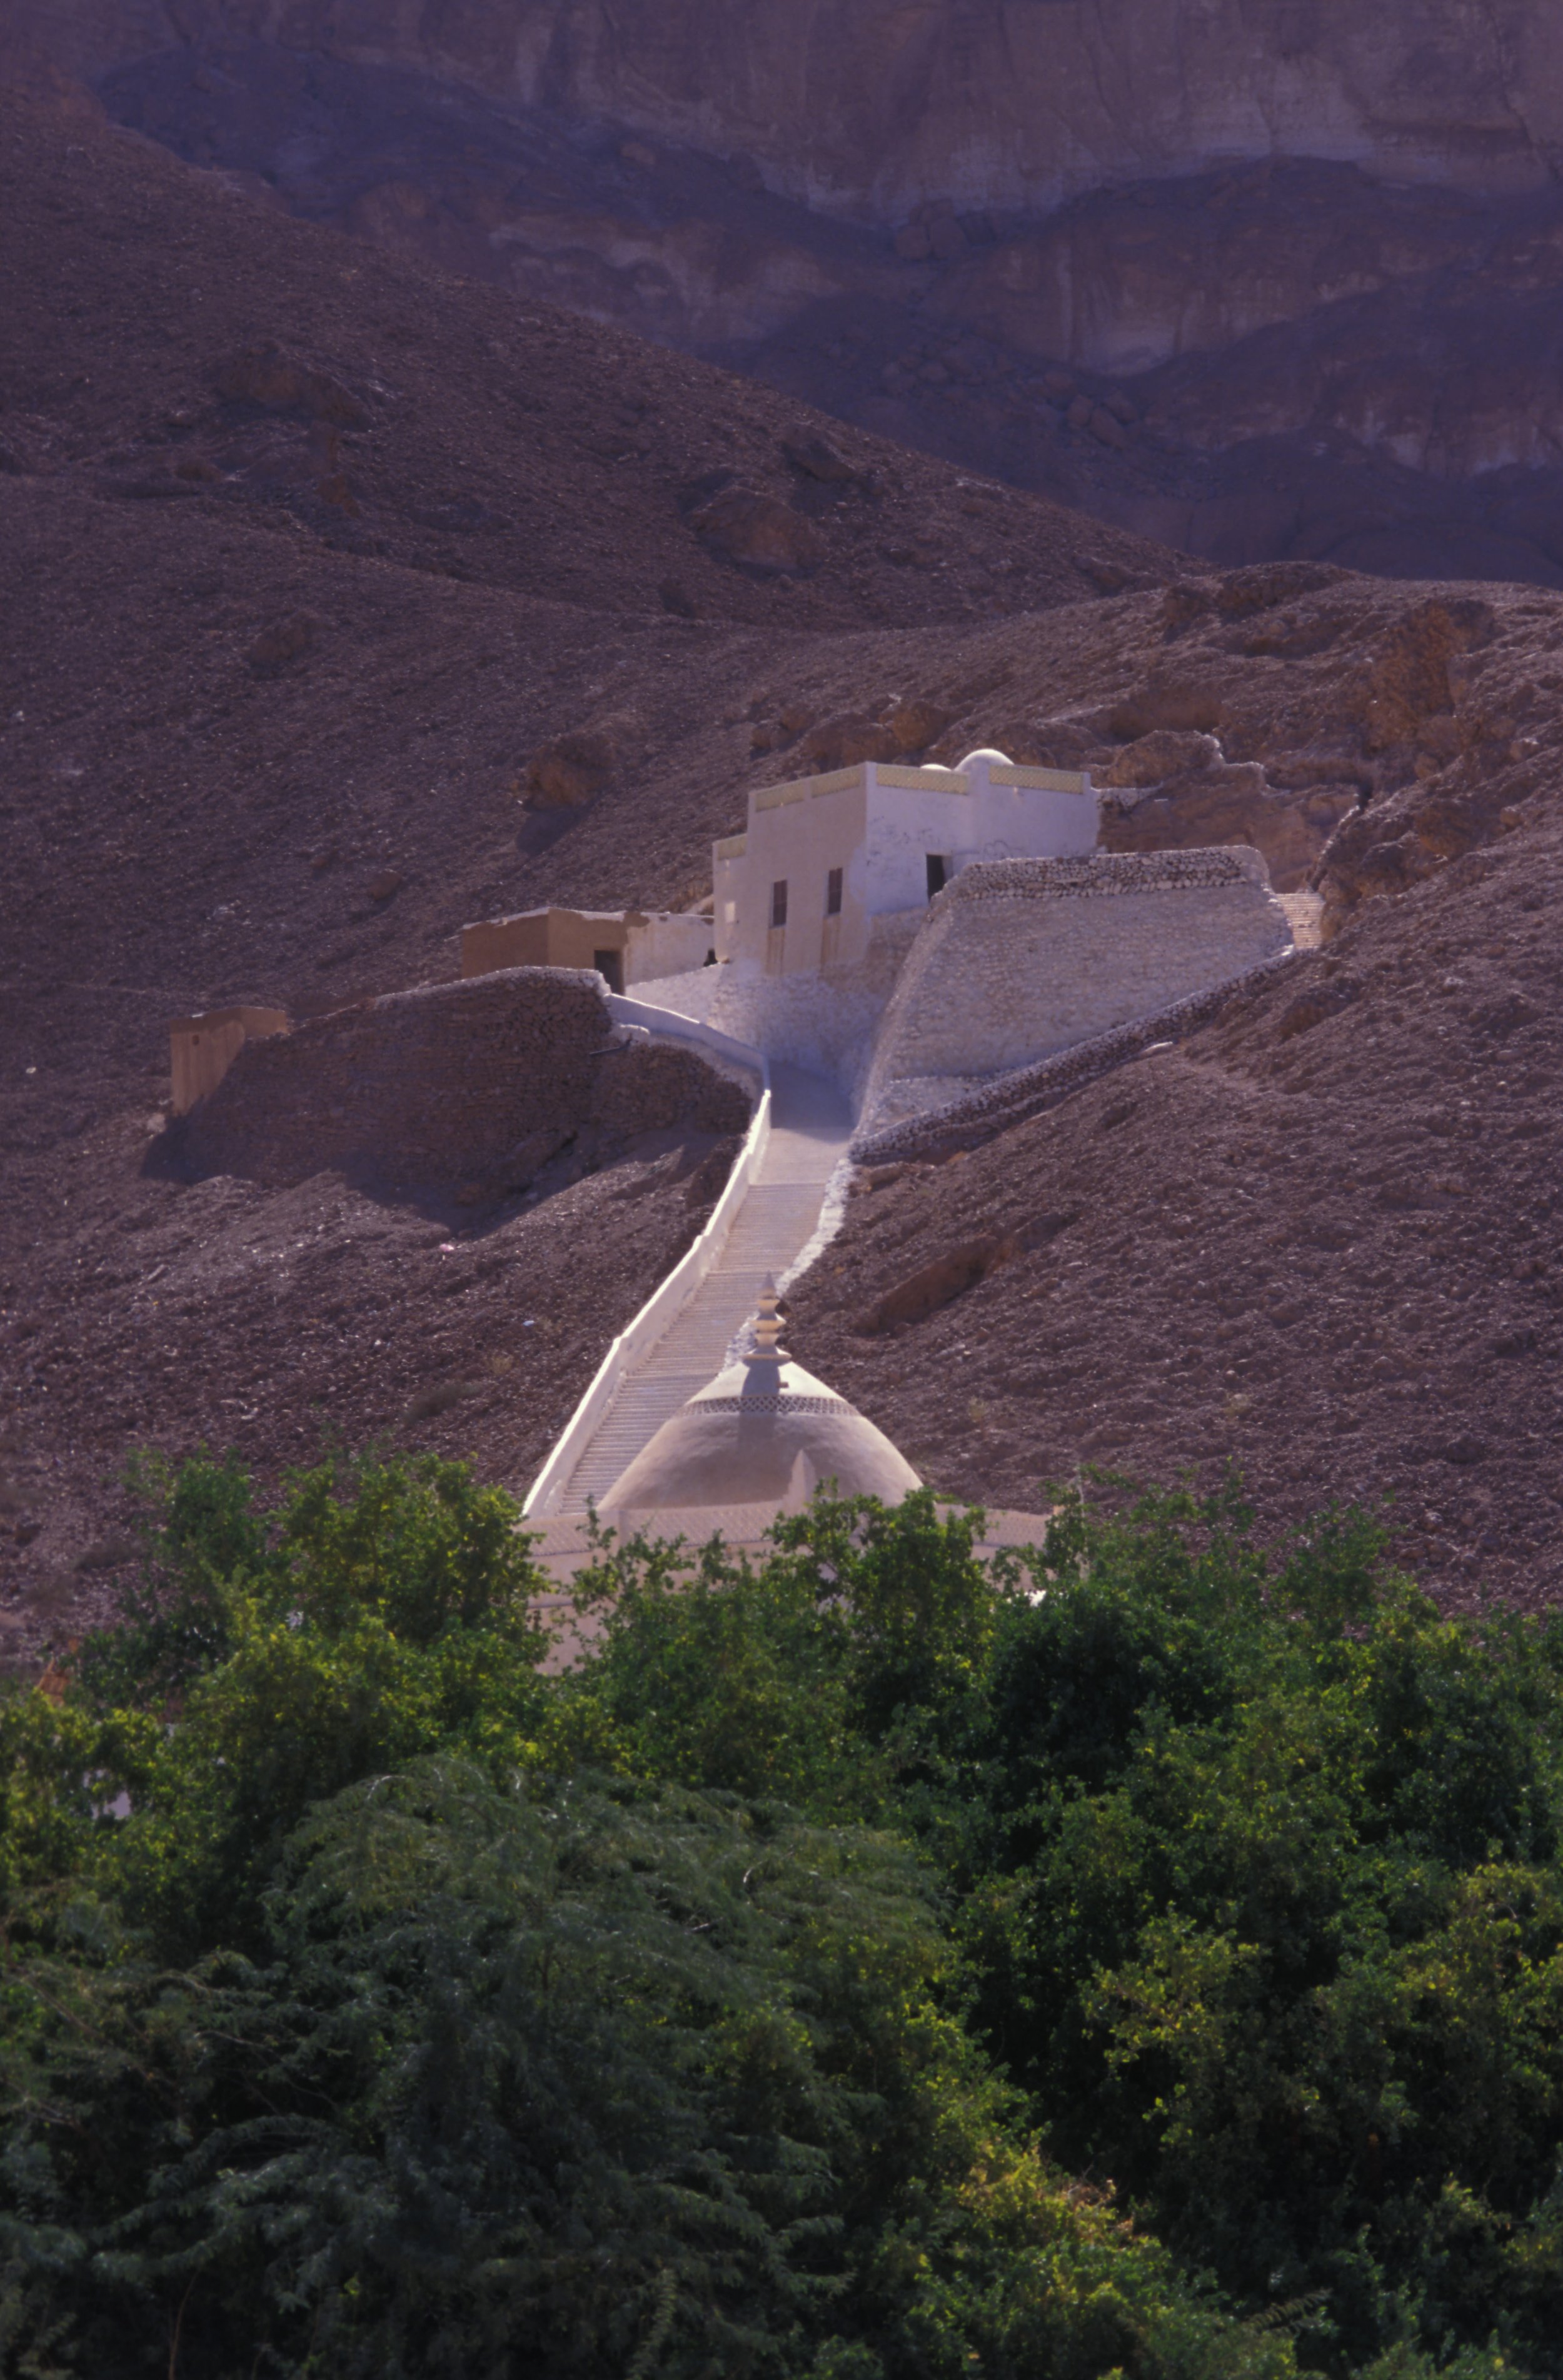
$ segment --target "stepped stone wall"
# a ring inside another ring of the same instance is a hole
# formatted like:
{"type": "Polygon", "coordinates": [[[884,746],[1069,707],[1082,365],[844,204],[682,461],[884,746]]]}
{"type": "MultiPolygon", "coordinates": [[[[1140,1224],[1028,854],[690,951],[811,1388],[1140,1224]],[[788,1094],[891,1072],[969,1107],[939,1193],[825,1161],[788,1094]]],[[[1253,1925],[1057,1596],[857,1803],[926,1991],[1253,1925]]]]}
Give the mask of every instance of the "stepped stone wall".
{"type": "Polygon", "coordinates": [[[747,1127],[745,1095],[691,1050],[625,1034],[611,1019],[594,973],[521,968],[382,997],[243,1047],[219,1086],[162,1135],[157,1162],[190,1180],[222,1172],[283,1187],[327,1171],[385,1188],[466,1185],[473,1195],[496,1196],[526,1187],[546,1167],[580,1173],[610,1160],[639,1135],[668,1130],[728,1136],[747,1127]]]}
{"type": "Polygon", "coordinates": [[[851,1154],[860,1166],[942,1160],[959,1151],[982,1146],[1000,1133],[1058,1105],[1087,1085],[1157,1050],[1169,1048],[1220,1015],[1229,1002],[1257,988],[1295,956],[1289,950],[1157,1012],[1111,1029],[1033,1065],[986,1079],[975,1088],[961,1085],[947,1102],[857,1136],[851,1154]]]}
{"type": "Polygon", "coordinates": [[[1277,955],[1290,944],[1290,927],[1258,854],[1242,846],[1214,849],[974,864],[937,896],[898,981],[881,1026],[864,1111],[868,1127],[945,1102],[966,1085],[1026,1065],[1157,1011],[1277,955]]]}

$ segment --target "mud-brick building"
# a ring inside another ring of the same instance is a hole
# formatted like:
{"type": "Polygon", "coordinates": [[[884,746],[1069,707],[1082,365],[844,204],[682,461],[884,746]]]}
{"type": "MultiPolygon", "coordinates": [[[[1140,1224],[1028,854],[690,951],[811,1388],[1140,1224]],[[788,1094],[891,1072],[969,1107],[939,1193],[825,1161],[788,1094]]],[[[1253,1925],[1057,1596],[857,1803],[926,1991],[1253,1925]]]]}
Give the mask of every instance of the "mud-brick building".
{"type": "Polygon", "coordinates": [[[461,932],[461,963],[464,978],[520,966],[597,970],[612,991],[623,993],[633,985],[697,970],[715,955],[710,920],[705,915],[644,911],[594,912],[551,906],[468,925],[461,932]]]}

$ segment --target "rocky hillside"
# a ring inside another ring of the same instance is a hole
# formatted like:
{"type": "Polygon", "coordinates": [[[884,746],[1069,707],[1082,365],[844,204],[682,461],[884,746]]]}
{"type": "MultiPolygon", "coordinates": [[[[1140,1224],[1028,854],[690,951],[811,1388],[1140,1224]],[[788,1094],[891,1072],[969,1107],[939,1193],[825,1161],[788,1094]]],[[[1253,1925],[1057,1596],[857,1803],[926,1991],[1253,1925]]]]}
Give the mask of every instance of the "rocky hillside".
{"type": "MultiPolygon", "coordinates": [[[[1020,600],[1096,610],[1102,588],[1157,581],[1172,557],[873,440],[839,432],[793,402],[551,309],[518,321],[507,298],[285,218],[111,124],[77,91],[7,94],[0,140],[0,508],[6,557],[0,714],[6,854],[0,908],[6,995],[0,1066],[8,1192],[0,1261],[6,1382],[0,1421],[1,1624],[27,1646],[79,1621],[116,1545],[111,1482],[131,1447],[233,1441],[267,1470],[315,1451],[330,1430],[459,1447],[483,1439],[485,1413],[508,1415],[487,1461],[523,1486],[618,1329],[679,1254],[713,1187],[687,1132],[528,1204],[434,1207],[323,1171],[271,1191],[220,1173],[184,1188],[159,1161],[168,1083],[166,1018],[259,993],[301,1018],[455,972],[460,924],[548,894],[607,904],[695,897],[769,738],[850,733],[858,676],[830,650],[865,619],[970,623],[1020,600]]],[[[935,738],[949,715],[912,708],[895,748],[935,738]]]]}
{"type": "Polygon", "coordinates": [[[260,200],[496,285],[528,305],[553,301],[735,367],[842,419],[1230,565],[1288,554],[1404,576],[1464,575],[1563,583],[1557,332],[1563,211],[1553,173],[1563,127],[1563,34],[1545,9],[1505,18],[1448,0],[1359,23],[1340,10],[1089,0],[887,10],[866,0],[614,6],[503,0],[433,17],[382,0],[292,11],[247,0],[22,0],[11,28],[95,84],[115,115],[193,161],[234,174],[260,200]]]}
{"type": "Polygon", "coordinates": [[[1563,1284],[1557,1232],[1557,1095],[1563,1062],[1563,992],[1550,918],[1563,892],[1563,842],[1550,789],[1508,837],[1440,868],[1412,892],[1363,906],[1333,942],[1179,1045],[1165,1045],[974,1147],[865,1172],[843,1233],[795,1293],[792,1337],[803,1360],[864,1405],[944,1489],[1024,1508],[1084,1465],[1169,1483],[1187,1475],[1208,1488],[1234,1465],[1273,1531],[1339,1500],[1383,1508],[1408,1566],[1450,1607],[1474,1609],[1490,1595],[1533,1608],[1563,1592],[1563,1505],[1554,1454],[1563,1420],[1563,1284]]]}
{"type": "Polygon", "coordinates": [[[1316,873],[1333,938],[1287,994],[1225,1018],[1133,1092],[1094,1092],[961,1160],[872,1190],[797,1303],[800,1353],[860,1397],[940,1482],[1017,1500],[1042,1475],[1109,1450],[1167,1475],[1232,1449],[1287,1511],[1353,1487],[1395,1488],[1442,1589],[1543,1592],[1560,1521],[1515,1447],[1551,1408],[1545,1179],[1555,1173],[1546,909],[1557,766],[1559,600],[1543,589],[1393,584],[1309,563],[1216,572],[811,416],[794,401],[583,322],[292,220],[113,127],[81,101],[12,103],[4,125],[4,613],[3,1148],[0,1624],[27,1650],[78,1626],[124,1551],[117,1473],[131,1448],[230,1444],[269,1474],[332,1436],[473,1452],[486,1473],[523,1487],[615,1332],[683,1246],[712,1187],[699,1146],[638,1147],[537,1201],[431,1202],[329,1168],[270,1186],[230,1168],[183,1184],[164,1165],[169,1015],[249,999],[306,1017],[454,974],[462,922],[542,901],[678,905],[709,889],[709,840],[738,823],[750,785],[863,754],[953,756],[979,742],[1097,772],[1119,847],[1247,838],[1298,895],[1316,873]],[[1053,1252],[991,1277],[914,1319],[895,1293],[982,1241],[1079,1209],[1053,1252]],[[723,528],[771,505],[815,541],[776,560],[735,552],[723,528]]]}
{"type": "MultiPolygon", "coordinates": [[[[212,529],[243,521],[318,547],[598,611],[798,625],[973,616],[993,594],[953,573],[938,550],[972,498],[958,474],[862,435],[836,435],[803,406],[551,308],[522,313],[503,296],[319,233],[76,107],[42,108],[18,98],[0,164],[0,295],[8,330],[0,369],[0,436],[6,474],[142,514],[182,508],[212,529]]],[[[1010,503],[990,554],[1009,599],[1056,601],[1094,584],[1093,563],[1140,575],[1167,558],[1131,537],[1088,535],[1045,501],[1010,503]]],[[[296,659],[287,629],[248,658],[260,670],[296,659]]]]}

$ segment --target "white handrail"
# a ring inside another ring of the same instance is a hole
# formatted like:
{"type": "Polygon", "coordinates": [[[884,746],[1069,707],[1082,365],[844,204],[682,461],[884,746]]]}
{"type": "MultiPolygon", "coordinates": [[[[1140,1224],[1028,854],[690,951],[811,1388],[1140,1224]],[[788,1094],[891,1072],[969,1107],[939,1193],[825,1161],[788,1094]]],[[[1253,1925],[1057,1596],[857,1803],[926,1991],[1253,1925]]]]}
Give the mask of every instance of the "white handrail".
{"type": "Polygon", "coordinates": [[[769,1064],[763,1053],[697,1019],[631,996],[607,992],[604,1002],[611,1014],[617,1022],[643,1027],[660,1038],[685,1041],[757,1075],[761,1089],[769,1088],[769,1064]]]}
{"type": "Polygon", "coordinates": [[[521,1510],[531,1520],[555,1512],[582,1452],[612,1405],[634,1361],[658,1337],[713,1269],[725,1245],[733,1222],[764,1153],[770,1131],[771,1096],[769,1066],[763,1053],[695,1021],[620,995],[609,994],[606,1005],[619,1022],[644,1026],[660,1037],[687,1041],[754,1072],[759,1082],[759,1097],[744,1140],[719,1200],[698,1237],[610,1346],[591,1381],[529,1489],[521,1510]]]}

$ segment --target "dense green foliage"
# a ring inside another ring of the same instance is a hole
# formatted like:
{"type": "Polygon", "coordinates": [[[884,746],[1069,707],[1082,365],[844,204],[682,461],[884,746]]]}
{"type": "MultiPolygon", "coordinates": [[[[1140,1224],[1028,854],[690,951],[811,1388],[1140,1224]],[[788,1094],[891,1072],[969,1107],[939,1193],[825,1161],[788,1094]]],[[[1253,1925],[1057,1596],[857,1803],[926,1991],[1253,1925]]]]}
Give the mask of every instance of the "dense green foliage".
{"type": "Polygon", "coordinates": [[[1503,1620],[1456,1628],[1388,1568],[1367,1522],[1336,1516],[1266,1562],[1236,1500],[1152,1500],[1118,1520],[1067,1503],[1033,1564],[976,1562],[970,1521],[829,1502],[779,1525],[768,1561],[607,1542],[580,1595],[595,1657],[552,1676],[513,1507],[454,1465],[367,1463],[309,1473],[267,1513],[236,1469],[204,1462],[148,1480],[145,1575],[119,1626],[82,1647],[67,1693],[1,1702],[0,2359],[17,2374],[547,2374],[547,2380],[1285,2380],[1286,2374],[1563,2374],[1563,1628],[1503,1620]]]}

